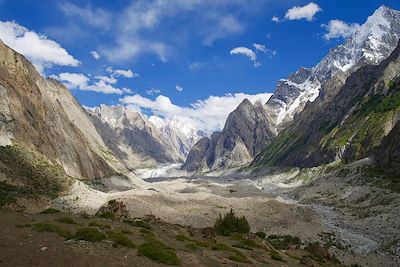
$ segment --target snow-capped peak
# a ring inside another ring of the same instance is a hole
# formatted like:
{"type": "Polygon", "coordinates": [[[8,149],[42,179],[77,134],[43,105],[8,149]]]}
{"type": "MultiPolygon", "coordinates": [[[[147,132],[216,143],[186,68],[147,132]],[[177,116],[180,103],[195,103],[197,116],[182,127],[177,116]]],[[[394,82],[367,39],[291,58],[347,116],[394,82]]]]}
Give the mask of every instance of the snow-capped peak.
{"type": "Polygon", "coordinates": [[[397,45],[400,37],[400,12],[389,8],[385,6],[382,6],[369,17],[365,23],[357,28],[352,35],[341,45],[330,50],[327,56],[322,59],[321,62],[311,69],[301,68],[286,79],[280,80],[276,91],[267,104],[267,109],[274,111],[276,118],[276,123],[278,126],[284,122],[292,120],[295,114],[301,111],[308,101],[313,102],[319,95],[321,84],[330,79],[339,73],[349,75],[361,67],[367,64],[378,64],[384,59],[390,55],[397,45]]]}

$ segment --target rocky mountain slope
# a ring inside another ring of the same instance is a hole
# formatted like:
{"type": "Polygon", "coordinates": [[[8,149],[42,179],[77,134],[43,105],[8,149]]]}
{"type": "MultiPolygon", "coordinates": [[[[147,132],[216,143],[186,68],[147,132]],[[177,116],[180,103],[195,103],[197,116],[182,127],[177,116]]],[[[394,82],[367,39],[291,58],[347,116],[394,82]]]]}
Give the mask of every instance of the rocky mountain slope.
{"type": "Polygon", "coordinates": [[[363,66],[370,64],[379,64],[383,59],[387,58],[397,45],[397,42],[400,37],[400,12],[389,8],[385,6],[381,6],[343,44],[331,50],[317,65],[312,68],[301,68],[286,79],[280,80],[274,94],[269,100],[266,105],[267,112],[271,119],[270,123],[276,127],[278,131],[282,130],[289,122],[293,120],[294,116],[303,110],[307,102],[312,102],[319,97],[325,97],[332,92],[329,92],[331,85],[326,86],[326,83],[338,82],[340,86],[349,75],[363,66]]]}
{"type": "Polygon", "coordinates": [[[21,55],[11,49],[0,41],[0,141],[1,145],[20,145],[28,153],[31,149],[45,156],[49,163],[60,165],[67,175],[77,178],[85,178],[89,179],[107,176],[124,170],[124,167],[106,146],[87,116],[85,112],[71,94],[68,89],[53,79],[43,79],[32,65],[21,55]]]}
{"type": "Polygon", "coordinates": [[[100,134],[107,145],[126,165],[130,169],[154,166],[161,163],[167,163],[182,162],[185,156],[182,152],[180,146],[171,142],[163,132],[146,118],[140,114],[136,112],[120,106],[112,106],[100,105],[99,107],[91,108],[86,108],[89,115],[97,130],[100,134]]]}
{"type": "Polygon", "coordinates": [[[389,134],[400,119],[400,92],[398,84],[400,73],[400,43],[392,54],[379,65],[368,65],[361,68],[350,76],[343,87],[333,97],[325,99],[318,99],[313,103],[309,103],[289,127],[283,130],[280,134],[256,159],[252,166],[288,166],[311,167],[332,162],[336,160],[341,160],[345,162],[350,162],[367,157],[380,145],[384,137],[389,134]]]}
{"type": "Polygon", "coordinates": [[[270,140],[275,137],[275,133],[270,129],[268,124],[267,115],[262,105],[258,100],[254,105],[246,98],[228,117],[223,130],[219,133],[215,133],[209,138],[206,137],[200,140],[191,150],[183,167],[190,172],[195,172],[222,169],[237,167],[250,162],[270,140]]]}

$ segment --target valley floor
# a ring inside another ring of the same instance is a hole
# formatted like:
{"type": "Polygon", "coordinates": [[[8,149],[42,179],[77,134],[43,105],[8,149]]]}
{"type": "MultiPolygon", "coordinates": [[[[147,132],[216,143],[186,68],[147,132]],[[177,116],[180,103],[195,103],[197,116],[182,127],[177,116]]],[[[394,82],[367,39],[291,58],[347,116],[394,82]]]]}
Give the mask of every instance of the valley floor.
{"type": "MultiPolygon", "coordinates": [[[[329,248],[344,265],[358,264],[362,266],[400,266],[400,233],[399,224],[400,213],[399,194],[375,187],[371,188],[351,174],[351,166],[346,177],[335,172],[326,173],[316,170],[306,173],[295,170],[274,174],[254,176],[230,173],[217,176],[167,177],[147,177],[143,180],[133,175],[128,178],[114,177],[87,184],[77,181],[72,187],[69,194],[56,200],[52,205],[57,208],[75,213],[83,212],[93,214],[110,200],[117,199],[127,204],[131,217],[142,217],[151,215],[171,224],[201,228],[212,226],[219,214],[223,214],[232,209],[240,216],[244,215],[249,221],[252,232],[262,231],[269,235],[275,234],[297,236],[306,243],[319,242],[329,248]]],[[[153,171],[165,175],[165,165],[162,171],[153,171]]]]}

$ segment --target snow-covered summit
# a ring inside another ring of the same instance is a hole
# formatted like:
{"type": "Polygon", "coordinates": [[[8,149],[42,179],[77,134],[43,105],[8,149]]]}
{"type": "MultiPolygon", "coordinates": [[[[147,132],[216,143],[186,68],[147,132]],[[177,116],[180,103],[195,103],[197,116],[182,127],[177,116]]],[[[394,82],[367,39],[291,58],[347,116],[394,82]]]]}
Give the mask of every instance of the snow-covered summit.
{"type": "Polygon", "coordinates": [[[331,49],[327,56],[322,59],[321,62],[312,68],[301,68],[286,79],[281,79],[278,83],[275,93],[266,104],[266,109],[272,116],[277,126],[292,120],[295,114],[301,111],[308,101],[313,102],[319,95],[322,84],[336,75],[340,73],[347,76],[361,67],[367,64],[378,64],[384,59],[390,55],[397,45],[400,35],[400,12],[381,5],[367,20],[364,24],[358,27],[350,37],[345,40],[343,44],[331,49]]]}

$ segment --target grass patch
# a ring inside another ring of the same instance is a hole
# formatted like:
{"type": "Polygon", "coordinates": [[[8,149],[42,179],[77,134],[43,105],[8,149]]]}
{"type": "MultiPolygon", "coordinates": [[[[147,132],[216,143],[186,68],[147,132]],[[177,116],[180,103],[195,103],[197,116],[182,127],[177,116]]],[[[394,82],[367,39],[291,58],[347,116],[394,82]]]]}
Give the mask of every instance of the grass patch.
{"type": "Polygon", "coordinates": [[[267,239],[274,248],[278,250],[285,250],[289,248],[289,246],[302,244],[300,238],[288,235],[281,236],[279,235],[269,235],[267,239]]]}
{"type": "Polygon", "coordinates": [[[247,250],[252,250],[254,249],[241,243],[236,243],[232,245],[233,247],[247,250]]]}
{"type": "Polygon", "coordinates": [[[134,233],[129,230],[125,229],[121,231],[123,233],[127,235],[131,235],[134,233]]]}
{"type": "Polygon", "coordinates": [[[257,248],[261,248],[262,246],[257,243],[257,242],[246,235],[235,234],[234,236],[233,234],[233,239],[240,242],[242,244],[246,246],[257,248]]]}
{"type": "Polygon", "coordinates": [[[56,233],[63,237],[67,239],[71,239],[72,238],[72,234],[69,231],[65,230],[64,230],[59,226],[53,224],[45,223],[35,223],[37,224],[33,224],[33,230],[37,231],[38,232],[51,232],[56,233]]]}
{"type": "Polygon", "coordinates": [[[155,236],[154,232],[153,231],[148,229],[142,228],[141,230],[140,228],[140,233],[141,233],[148,236],[155,236]]]}
{"type": "Polygon", "coordinates": [[[229,260],[242,263],[250,263],[252,262],[243,255],[233,254],[235,255],[230,255],[228,258],[229,260]]]}
{"type": "Polygon", "coordinates": [[[181,262],[179,258],[175,252],[168,248],[161,242],[152,238],[150,239],[149,239],[138,248],[138,255],[140,256],[144,256],[150,259],[159,263],[163,263],[169,265],[180,265],[181,262]]]}
{"type": "Polygon", "coordinates": [[[0,182],[0,207],[4,206],[5,204],[14,203],[15,203],[18,197],[20,196],[24,196],[29,194],[24,188],[10,185],[4,182],[0,182]]]}
{"type": "Polygon", "coordinates": [[[59,213],[60,211],[60,210],[53,208],[49,208],[44,210],[40,213],[43,214],[52,214],[59,213]]]}
{"type": "Polygon", "coordinates": [[[111,227],[111,225],[103,224],[93,221],[89,223],[89,226],[94,227],[96,227],[102,229],[110,229],[111,227]]]}
{"type": "Polygon", "coordinates": [[[177,235],[176,236],[176,240],[181,241],[191,241],[191,239],[185,235],[179,234],[177,235]]]}
{"type": "Polygon", "coordinates": [[[97,215],[96,216],[100,218],[111,220],[115,220],[115,218],[116,218],[114,213],[112,212],[104,212],[102,213],[101,213],[97,215]]]}
{"type": "Polygon", "coordinates": [[[190,244],[186,244],[186,248],[189,250],[194,251],[199,249],[199,246],[195,243],[188,243],[190,244]]]}
{"type": "Polygon", "coordinates": [[[90,227],[87,227],[83,228],[78,228],[75,234],[75,239],[79,240],[83,240],[91,242],[98,242],[104,240],[106,237],[103,233],[98,230],[98,229],[90,227]]]}
{"type": "Polygon", "coordinates": [[[282,262],[286,262],[285,261],[281,255],[276,251],[272,251],[271,254],[271,259],[282,262]]]}
{"type": "Polygon", "coordinates": [[[77,224],[74,220],[68,217],[62,217],[54,220],[61,223],[70,224],[77,224]]]}
{"type": "Polygon", "coordinates": [[[131,240],[124,235],[124,233],[111,232],[107,232],[107,238],[114,242],[114,246],[116,247],[118,246],[122,246],[130,248],[135,248],[135,246],[131,240]]]}
{"type": "Polygon", "coordinates": [[[137,227],[143,228],[151,230],[152,229],[151,225],[141,220],[128,219],[124,219],[126,220],[123,220],[123,222],[132,226],[137,227]]]}

